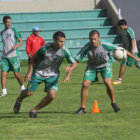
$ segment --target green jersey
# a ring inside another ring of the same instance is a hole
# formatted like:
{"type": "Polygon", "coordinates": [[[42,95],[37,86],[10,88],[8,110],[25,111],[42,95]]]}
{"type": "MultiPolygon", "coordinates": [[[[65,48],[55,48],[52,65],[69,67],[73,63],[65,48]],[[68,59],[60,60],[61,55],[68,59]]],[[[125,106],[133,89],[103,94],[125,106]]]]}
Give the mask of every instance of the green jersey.
{"type": "Polygon", "coordinates": [[[83,60],[83,59],[86,55],[88,56],[88,60],[87,67],[89,69],[96,69],[101,68],[107,66],[109,66],[109,60],[111,60],[110,53],[110,51],[113,51],[117,46],[114,45],[109,43],[104,42],[100,42],[100,43],[99,47],[93,47],[90,42],[86,44],[81,50],[78,54],[76,58],[77,61],[79,62],[83,60]]]}
{"type": "Polygon", "coordinates": [[[68,48],[67,49],[64,45],[62,49],[54,50],[52,46],[52,43],[49,43],[39,49],[35,54],[35,60],[37,60],[36,65],[35,63],[34,71],[35,75],[39,76],[40,77],[44,77],[46,78],[51,76],[55,76],[59,74],[59,67],[64,59],[65,58],[66,58],[68,62],[73,63],[75,62],[75,60],[72,55],[68,48]]]}
{"type": "Polygon", "coordinates": [[[3,45],[2,59],[3,58],[15,57],[18,56],[17,51],[18,50],[12,50],[12,47],[17,44],[18,39],[22,37],[21,36],[19,32],[18,31],[17,32],[15,28],[12,28],[8,29],[4,29],[1,33],[3,45]]]}
{"type": "MultiPolygon", "coordinates": [[[[129,27],[125,30],[126,42],[126,51],[127,49],[130,53],[131,51],[132,46],[131,41],[133,39],[135,39],[135,35],[134,31],[129,27]]],[[[136,40],[135,40],[135,44],[134,53],[138,53],[137,45],[136,44],[136,40]]]]}

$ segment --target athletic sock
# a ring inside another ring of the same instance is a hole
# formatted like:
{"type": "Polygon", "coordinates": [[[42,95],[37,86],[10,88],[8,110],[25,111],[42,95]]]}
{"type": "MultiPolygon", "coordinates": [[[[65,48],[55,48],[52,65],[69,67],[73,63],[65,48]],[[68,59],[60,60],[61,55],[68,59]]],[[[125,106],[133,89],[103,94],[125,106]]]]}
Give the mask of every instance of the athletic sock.
{"type": "Polygon", "coordinates": [[[7,89],[5,88],[3,89],[2,90],[2,94],[7,94],[7,89]]]}
{"type": "Polygon", "coordinates": [[[121,83],[122,79],[123,78],[118,78],[118,82],[119,80],[121,83]]]}
{"type": "Polygon", "coordinates": [[[25,89],[25,86],[23,84],[21,87],[21,91],[25,89]]]}
{"type": "Polygon", "coordinates": [[[138,67],[140,70],[140,63],[138,63],[138,67]]]}

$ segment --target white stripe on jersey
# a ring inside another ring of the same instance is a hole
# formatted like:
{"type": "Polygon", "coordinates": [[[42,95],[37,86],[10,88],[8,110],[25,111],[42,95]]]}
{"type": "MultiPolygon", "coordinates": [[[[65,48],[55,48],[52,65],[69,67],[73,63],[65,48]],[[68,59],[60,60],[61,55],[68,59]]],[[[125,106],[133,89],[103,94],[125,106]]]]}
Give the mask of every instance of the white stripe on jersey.
{"type": "Polygon", "coordinates": [[[111,46],[115,48],[117,47],[117,46],[110,43],[105,42],[101,42],[101,44],[103,44],[111,46]]]}
{"type": "MultiPolygon", "coordinates": [[[[131,29],[133,28],[128,27],[128,29],[130,29],[132,32],[135,40],[135,34],[133,30],[131,29]]],[[[130,35],[131,37],[131,34],[129,30],[128,30],[127,30],[130,35]]]]}
{"type": "Polygon", "coordinates": [[[82,49],[79,54],[76,58],[77,59],[81,56],[82,52],[83,52],[89,47],[89,43],[83,48],[82,49]]]}
{"type": "Polygon", "coordinates": [[[76,61],[72,58],[71,53],[66,49],[68,48],[63,47],[64,50],[68,53],[70,58],[73,63],[76,61]]]}

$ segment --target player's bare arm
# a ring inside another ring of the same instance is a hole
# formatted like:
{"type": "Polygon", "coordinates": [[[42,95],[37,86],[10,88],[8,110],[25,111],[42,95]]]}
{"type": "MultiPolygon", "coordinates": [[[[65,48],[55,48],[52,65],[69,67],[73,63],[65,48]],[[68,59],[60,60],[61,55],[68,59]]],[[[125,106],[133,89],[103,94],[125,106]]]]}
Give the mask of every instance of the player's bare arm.
{"type": "Polygon", "coordinates": [[[19,41],[17,45],[16,43],[16,45],[12,47],[12,50],[15,50],[23,44],[22,38],[19,38],[18,41],[19,41]]]}
{"type": "Polygon", "coordinates": [[[65,71],[67,71],[68,72],[62,83],[63,85],[65,82],[69,82],[70,80],[70,76],[72,72],[78,65],[77,61],[76,61],[70,66],[64,67],[65,71]]]}
{"type": "Polygon", "coordinates": [[[127,55],[131,57],[137,61],[140,62],[140,58],[135,57],[135,56],[127,51],[127,55]]]}
{"type": "Polygon", "coordinates": [[[131,54],[134,55],[135,42],[135,39],[132,39],[131,42],[131,46],[132,46],[131,50],[131,54]]]}
{"type": "Polygon", "coordinates": [[[30,63],[27,74],[26,75],[24,81],[26,82],[30,80],[31,80],[32,70],[33,72],[33,67],[35,62],[35,58],[33,56],[30,61],[30,63]]]}
{"type": "Polygon", "coordinates": [[[72,71],[76,68],[78,64],[76,60],[71,66],[64,67],[64,70],[68,72],[72,71]]]}

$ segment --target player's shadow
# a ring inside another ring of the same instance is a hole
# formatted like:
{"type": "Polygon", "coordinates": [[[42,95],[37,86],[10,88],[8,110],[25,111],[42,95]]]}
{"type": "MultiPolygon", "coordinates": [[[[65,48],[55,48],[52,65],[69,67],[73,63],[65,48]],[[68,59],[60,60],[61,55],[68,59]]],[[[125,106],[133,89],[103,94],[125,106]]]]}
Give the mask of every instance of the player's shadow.
{"type": "MultiPolygon", "coordinates": [[[[93,82],[90,84],[94,84],[101,85],[105,83],[101,82],[93,82]]],[[[82,81],[81,83],[76,82],[78,83],[66,83],[63,85],[68,84],[74,85],[78,84],[82,85],[82,81]]]]}
{"type": "Polygon", "coordinates": [[[38,112],[38,114],[73,114],[73,112],[60,111],[49,111],[45,112],[38,112]]]}
{"type": "MultiPolygon", "coordinates": [[[[17,114],[11,113],[0,113],[0,119],[3,118],[28,118],[29,116],[29,112],[21,112],[17,114]],[[27,114],[27,115],[26,116],[26,114],[27,114]]],[[[49,114],[47,115],[52,114],[73,114],[73,112],[61,111],[49,111],[45,112],[38,112],[37,115],[42,114],[49,114]]],[[[46,118],[46,117],[47,116],[43,117],[46,118]]],[[[42,117],[41,116],[41,118],[42,118],[42,117]]]]}

